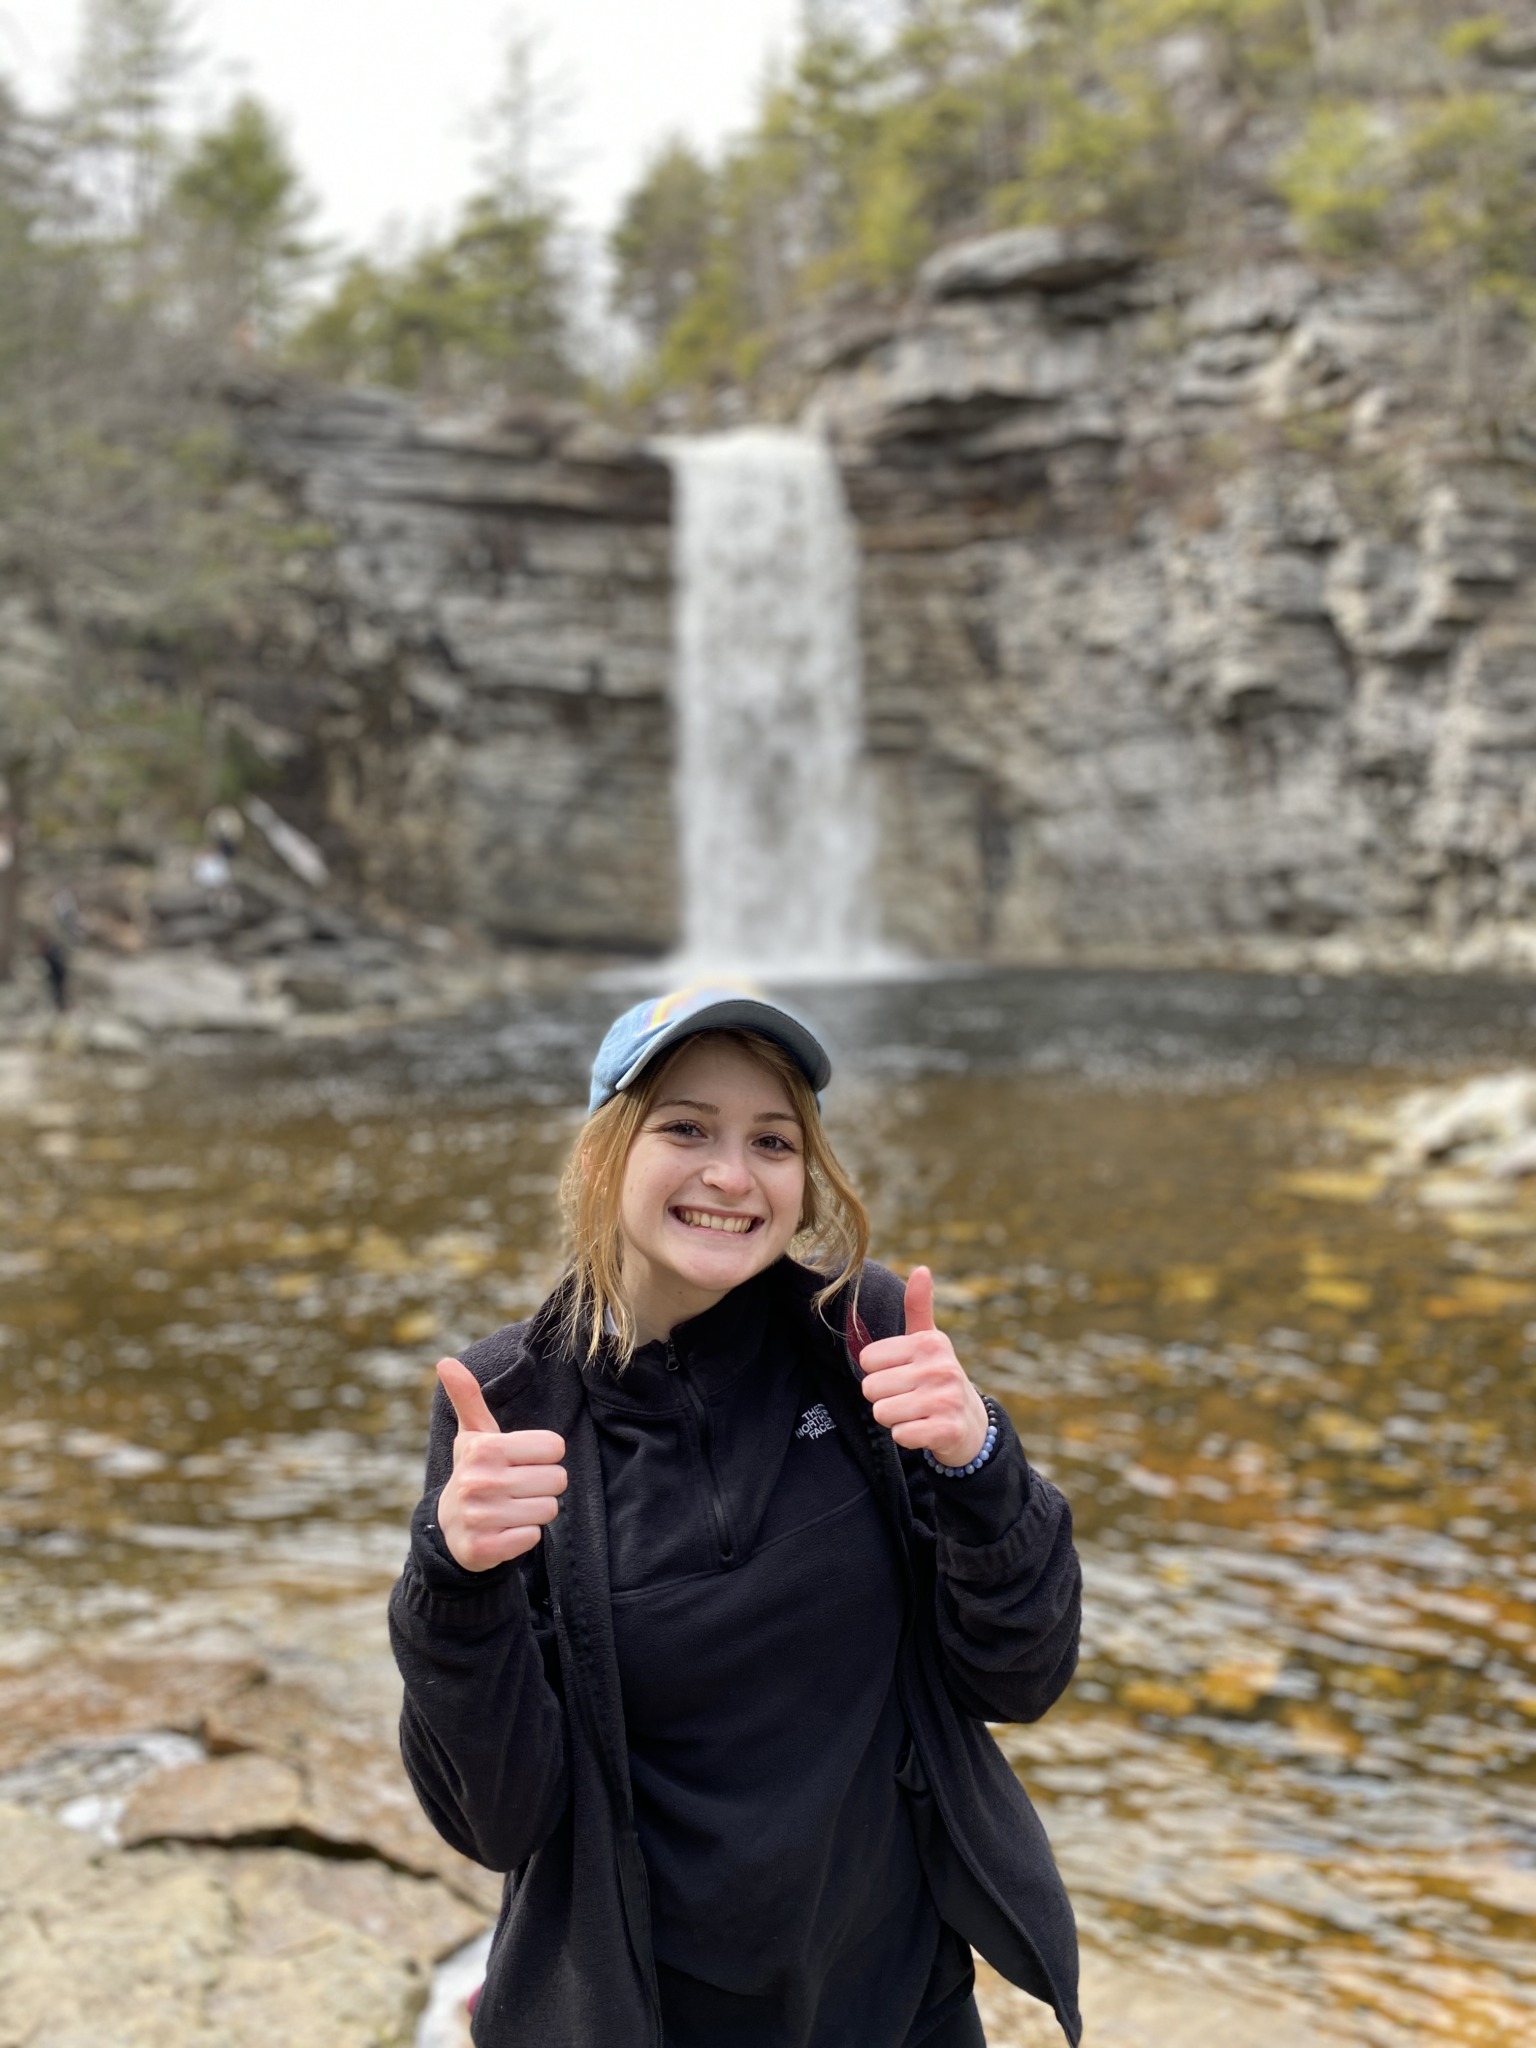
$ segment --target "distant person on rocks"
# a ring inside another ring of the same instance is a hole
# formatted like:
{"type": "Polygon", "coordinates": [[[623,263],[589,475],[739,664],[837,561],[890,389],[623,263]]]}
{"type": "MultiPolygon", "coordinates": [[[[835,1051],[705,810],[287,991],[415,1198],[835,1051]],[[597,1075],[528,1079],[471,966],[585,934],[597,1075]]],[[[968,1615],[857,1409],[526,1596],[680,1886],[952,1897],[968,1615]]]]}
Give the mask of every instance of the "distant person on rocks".
{"type": "Polygon", "coordinates": [[[441,1363],[423,1496],[391,1604],[392,1640],[405,1683],[402,1754],[424,1808],[447,1841],[509,1879],[472,2030],[479,2048],[969,2048],[983,2043],[970,1947],[1054,2010],[1069,2041],[1080,2039],[1074,1918],[1038,1818],[984,1724],[1038,1719],[1063,1691],[1077,1662],[1081,1584],[1066,1501],[1029,1464],[1006,1412],[974,1387],[934,1319],[932,1276],[920,1266],[906,1282],[865,1258],[869,1222],[820,1122],[830,1059],[806,1023],[751,990],[710,985],[638,1004],[608,1030],[562,1190],[571,1254],[562,1281],[532,1317],[441,1363]]]}
{"type": "Polygon", "coordinates": [[[74,948],[81,944],[83,936],[78,903],[72,890],[64,888],[57,891],[52,899],[51,910],[56,932],[66,947],[74,948]]]}
{"type": "Polygon", "coordinates": [[[56,933],[45,933],[38,940],[38,951],[48,984],[50,997],[56,1012],[63,1015],[69,1008],[69,956],[63,937],[56,933]]]}
{"type": "Polygon", "coordinates": [[[210,845],[227,864],[232,863],[243,841],[245,830],[245,821],[239,810],[228,804],[220,804],[210,811],[205,822],[205,832],[210,845]]]}

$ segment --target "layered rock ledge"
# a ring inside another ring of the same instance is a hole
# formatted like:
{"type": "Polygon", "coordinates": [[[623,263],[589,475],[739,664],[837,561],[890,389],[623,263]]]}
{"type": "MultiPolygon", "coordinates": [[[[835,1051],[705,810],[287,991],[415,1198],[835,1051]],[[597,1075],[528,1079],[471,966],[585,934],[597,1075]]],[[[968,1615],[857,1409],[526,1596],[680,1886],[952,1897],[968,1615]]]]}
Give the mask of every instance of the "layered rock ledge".
{"type": "MultiPolygon", "coordinates": [[[[1454,338],[1425,297],[1393,273],[1330,277],[1282,253],[1220,277],[1195,261],[1151,262],[1113,234],[1018,230],[940,252],[903,308],[814,318],[786,349],[779,398],[832,436],[862,533],[869,754],[883,835],[879,882],[887,935],[926,958],[1524,968],[1536,955],[1536,827],[1525,786],[1536,737],[1536,479],[1519,433],[1473,438],[1445,383],[1454,338]]],[[[447,422],[397,399],[269,391],[247,409],[254,446],[334,535],[328,655],[364,709],[328,727],[329,803],[375,882],[421,914],[463,920],[500,941],[660,949],[676,938],[676,873],[671,820],[669,474],[655,447],[562,409],[447,422]]]]}
{"type": "MultiPolygon", "coordinates": [[[[1472,391],[1453,318],[1391,271],[1331,274],[1272,247],[1227,272],[1197,255],[1156,261],[1110,232],[1041,227],[964,242],[934,257],[905,305],[826,306],[784,337],[765,404],[830,435],[861,532],[868,761],[882,844],[877,880],[886,937],[920,957],[1035,963],[1528,969],[1536,960],[1536,443],[1503,396],[1521,364],[1491,358],[1472,391]]],[[[531,403],[464,418],[392,395],[254,381],[231,396],[252,456],[301,536],[275,613],[236,634],[205,681],[215,713],[266,766],[277,807],[325,848],[346,901],[259,904],[211,944],[251,979],[264,946],[279,962],[250,996],[316,1012],[357,989],[390,996],[400,977],[371,924],[336,936],[347,903],[485,946],[662,954],[679,934],[671,708],[671,481],[662,445],[567,406],[531,403]]],[[[0,671],[38,675],[65,657],[19,597],[0,604],[0,671]]],[[[147,916],[191,944],[206,908],[176,875],[159,877],[147,916]]]]}

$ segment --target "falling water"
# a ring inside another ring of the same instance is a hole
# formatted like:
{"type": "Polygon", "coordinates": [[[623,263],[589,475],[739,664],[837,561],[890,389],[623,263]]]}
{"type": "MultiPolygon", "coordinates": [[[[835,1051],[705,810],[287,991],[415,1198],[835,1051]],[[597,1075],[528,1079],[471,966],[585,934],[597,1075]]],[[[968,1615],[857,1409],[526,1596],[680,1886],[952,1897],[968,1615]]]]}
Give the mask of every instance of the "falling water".
{"type": "Polygon", "coordinates": [[[872,815],[863,769],[857,546],[832,456],[820,438],[792,431],[756,427],[670,445],[678,487],[675,529],[677,784],[685,956],[692,965],[791,976],[856,973],[873,963],[876,924],[871,901],[872,815]]]}

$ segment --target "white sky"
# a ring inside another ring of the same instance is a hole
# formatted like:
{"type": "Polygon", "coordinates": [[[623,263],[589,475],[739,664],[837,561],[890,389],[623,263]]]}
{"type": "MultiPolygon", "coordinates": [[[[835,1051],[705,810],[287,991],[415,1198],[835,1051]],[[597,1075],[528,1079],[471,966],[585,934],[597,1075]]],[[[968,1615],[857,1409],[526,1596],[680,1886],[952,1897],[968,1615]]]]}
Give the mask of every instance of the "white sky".
{"type": "MultiPolygon", "coordinates": [[[[474,114],[495,88],[510,12],[507,0],[194,0],[195,41],[203,57],[190,88],[194,118],[211,119],[240,88],[255,91],[283,120],[296,157],[323,208],[316,225],[351,248],[373,245],[386,229],[442,228],[475,180],[474,114]]],[[[536,0],[520,17],[544,28],[545,65],[568,83],[572,106],[565,128],[566,184],[578,221],[592,230],[606,230],[651,146],[675,130],[707,148],[745,125],[770,55],[790,48],[799,0],[536,0]]],[[[0,0],[0,65],[34,107],[54,100],[67,74],[81,15],[80,0],[0,0]]]]}

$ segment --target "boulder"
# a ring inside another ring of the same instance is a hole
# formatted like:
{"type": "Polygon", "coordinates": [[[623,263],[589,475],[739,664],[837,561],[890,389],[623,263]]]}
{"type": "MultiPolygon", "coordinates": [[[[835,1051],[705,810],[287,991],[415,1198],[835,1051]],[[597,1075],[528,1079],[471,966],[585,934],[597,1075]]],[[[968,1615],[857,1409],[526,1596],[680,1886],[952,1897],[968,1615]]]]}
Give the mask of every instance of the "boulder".
{"type": "Polygon", "coordinates": [[[258,1680],[265,1667],[256,1659],[84,1654],[62,1658],[32,1669],[0,1675],[0,1769],[10,1770],[69,1740],[160,1730],[199,1734],[207,1715],[258,1680]]]}
{"type": "Polygon", "coordinates": [[[0,1048],[0,1117],[24,1116],[38,1098],[41,1086],[42,1062],[39,1053],[24,1047],[0,1048]]]}
{"type": "Polygon", "coordinates": [[[1189,306],[1184,323],[1196,335],[1241,332],[1263,329],[1289,330],[1322,289],[1316,275],[1305,265],[1290,261],[1246,267],[1200,291],[1189,306]]]}
{"type": "Polygon", "coordinates": [[[369,1858],[338,1858],[285,1850],[238,1850],[197,1860],[228,1888],[248,1932],[268,1952],[280,1951],[297,1930],[298,1920],[319,1918],[363,1934],[389,1954],[406,1958],[425,1971],[453,1954],[483,1930],[486,1917],[435,1879],[407,1875],[369,1858]]]}
{"type": "Polygon", "coordinates": [[[196,1775],[182,1772],[184,1827],[175,1827],[169,1803],[176,1791],[157,1797],[154,1782],[144,1789],[160,1832],[198,1839],[215,1769],[221,1759],[241,1762],[250,1774],[238,1782],[253,1795],[249,1813],[259,1822],[263,1797],[268,1815],[285,1817],[268,1829],[257,1826],[254,1832],[291,1832],[347,1850],[366,1851],[403,1870],[441,1878],[457,1894],[489,1914],[498,1910],[502,1880],[457,1853],[439,1837],[420,1809],[401,1767],[393,1724],[383,1718],[346,1721],[318,1691],[296,1680],[273,1680],[227,1697],[209,1712],[203,1724],[204,1737],[216,1757],[196,1775]],[[274,1763],[299,1780],[299,1796],[291,1811],[286,1805],[290,1779],[254,1770],[261,1760],[274,1763]]]}
{"type": "Polygon", "coordinates": [[[104,1850],[44,1817],[0,1806],[0,2048],[271,2048],[408,2048],[427,1992],[427,1962],[462,1940],[469,1915],[435,1887],[377,1868],[366,1877],[286,1851],[237,1860],[212,1852],[104,1850]]]}
{"type": "Polygon", "coordinates": [[[257,996],[246,973],[230,963],[190,951],[171,957],[154,954],[101,962],[110,1005],[131,1022],[153,1031],[270,1031],[279,1029],[292,1011],[281,998],[257,996]]]}
{"type": "Polygon", "coordinates": [[[1396,1161],[1402,1167],[1415,1167],[1486,1152],[1499,1156],[1526,1142],[1536,1128],[1536,1072],[1518,1069],[1479,1077],[1447,1087],[1418,1091],[1403,1099],[1396,1110],[1396,1161]]]}
{"type": "Polygon", "coordinates": [[[167,1841],[226,1843],[283,1837],[294,1832],[303,1807],[304,1783],[298,1772],[272,1758],[254,1753],[212,1758],[156,1774],[140,1783],[129,1795],[115,1830],[124,1847],[167,1841]]]}
{"type": "Polygon", "coordinates": [[[936,300],[1025,292],[1064,293],[1123,275],[1137,267],[1141,257],[1115,229],[1097,224],[1070,228],[1042,225],[1013,229],[973,239],[940,250],[923,265],[918,278],[918,293],[936,300]]]}

